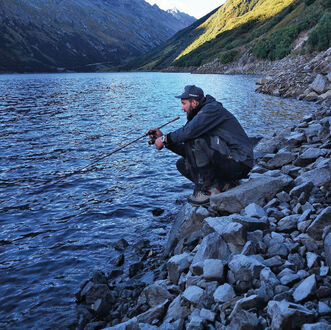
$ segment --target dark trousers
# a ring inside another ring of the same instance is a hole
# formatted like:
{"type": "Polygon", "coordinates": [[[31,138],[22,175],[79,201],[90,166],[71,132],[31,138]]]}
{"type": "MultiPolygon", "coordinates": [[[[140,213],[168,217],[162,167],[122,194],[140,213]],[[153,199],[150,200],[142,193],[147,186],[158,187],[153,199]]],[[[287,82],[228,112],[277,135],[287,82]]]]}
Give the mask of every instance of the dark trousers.
{"type": "Polygon", "coordinates": [[[250,170],[249,167],[242,163],[226,157],[211,149],[206,140],[201,138],[185,143],[184,148],[184,157],[179,159],[176,164],[178,171],[184,176],[190,180],[196,185],[196,189],[203,190],[207,190],[213,186],[218,186],[222,187],[225,183],[247,177],[250,170]]]}

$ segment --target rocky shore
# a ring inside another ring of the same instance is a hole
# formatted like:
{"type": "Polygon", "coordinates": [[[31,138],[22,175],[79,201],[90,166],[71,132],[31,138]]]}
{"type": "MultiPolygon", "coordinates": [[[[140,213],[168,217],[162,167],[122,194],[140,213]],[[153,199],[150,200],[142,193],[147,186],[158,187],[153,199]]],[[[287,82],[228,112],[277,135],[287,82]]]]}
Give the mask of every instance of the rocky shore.
{"type": "MultiPolygon", "coordinates": [[[[184,204],[173,223],[164,248],[152,248],[147,241],[137,242],[137,252],[140,256],[140,262],[131,264],[127,272],[122,269],[124,254],[113,262],[114,268],[110,274],[105,274],[101,271],[94,273],[77,294],[79,317],[75,328],[84,329],[283,329],[321,330],[331,329],[331,163],[331,109],[322,106],[315,113],[306,117],[297,125],[274,134],[271,138],[263,138],[255,148],[256,164],[248,179],[242,180],[238,186],[223,193],[213,195],[208,209],[184,204]]],[[[126,242],[122,240],[117,243],[119,249],[125,250],[126,242]]]]}

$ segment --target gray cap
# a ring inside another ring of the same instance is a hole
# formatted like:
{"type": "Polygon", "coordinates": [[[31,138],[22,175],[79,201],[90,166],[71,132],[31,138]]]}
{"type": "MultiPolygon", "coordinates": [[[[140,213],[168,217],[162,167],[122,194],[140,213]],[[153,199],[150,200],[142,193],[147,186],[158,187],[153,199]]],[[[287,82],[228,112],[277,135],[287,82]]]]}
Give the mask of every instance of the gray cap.
{"type": "Polygon", "coordinates": [[[176,98],[185,99],[201,99],[204,97],[204,93],[202,89],[194,85],[187,85],[186,87],[185,85],[184,91],[181,95],[175,96],[176,98]]]}

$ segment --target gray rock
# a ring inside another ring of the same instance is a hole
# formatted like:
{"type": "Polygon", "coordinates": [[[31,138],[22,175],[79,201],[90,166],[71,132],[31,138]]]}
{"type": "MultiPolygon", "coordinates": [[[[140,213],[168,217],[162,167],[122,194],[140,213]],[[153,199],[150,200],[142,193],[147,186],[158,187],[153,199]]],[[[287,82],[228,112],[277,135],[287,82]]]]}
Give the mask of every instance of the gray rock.
{"type": "Polygon", "coordinates": [[[318,313],[321,315],[331,315],[331,309],[325,302],[319,301],[318,304],[318,313]]]}
{"type": "Polygon", "coordinates": [[[297,227],[297,223],[300,216],[298,215],[290,215],[283,218],[278,222],[277,227],[278,231],[283,232],[290,232],[296,229],[297,227]]]}
{"type": "Polygon", "coordinates": [[[262,298],[257,295],[250,295],[252,296],[242,298],[240,299],[236,302],[232,312],[231,313],[229,317],[231,319],[240,311],[243,309],[244,309],[248,310],[252,308],[256,308],[260,307],[263,303],[262,298]]]}
{"type": "Polygon", "coordinates": [[[116,250],[121,251],[125,250],[128,245],[129,245],[127,241],[124,239],[122,238],[120,239],[112,244],[112,245],[116,250]]]}
{"type": "Polygon", "coordinates": [[[316,262],[318,258],[318,255],[316,253],[308,252],[307,251],[306,257],[307,261],[307,265],[309,269],[313,267],[316,262]]]}
{"type": "Polygon", "coordinates": [[[287,257],[289,252],[288,248],[287,248],[286,244],[277,242],[274,243],[272,241],[268,248],[267,252],[267,256],[270,257],[278,256],[287,257]]]}
{"type": "Polygon", "coordinates": [[[298,281],[299,279],[300,281],[300,276],[297,274],[289,274],[282,276],[280,279],[281,284],[286,285],[290,285],[298,281]]]}
{"type": "Polygon", "coordinates": [[[245,310],[240,311],[234,315],[229,325],[226,329],[229,330],[254,330],[258,329],[259,321],[259,320],[256,315],[256,314],[249,312],[245,310]]]}
{"type": "Polygon", "coordinates": [[[165,319],[173,321],[180,319],[184,319],[190,314],[190,310],[188,305],[182,302],[182,295],[178,295],[171,303],[169,306],[165,319]]]}
{"type": "Polygon", "coordinates": [[[299,166],[304,167],[313,162],[318,158],[321,156],[324,156],[326,153],[326,151],[318,148],[309,148],[304,152],[295,160],[294,164],[297,166],[299,166]]]}
{"type": "Polygon", "coordinates": [[[115,325],[115,326],[103,328],[105,330],[140,330],[140,329],[137,318],[135,317],[133,318],[128,320],[128,321],[115,325]]]}
{"type": "Polygon", "coordinates": [[[295,179],[295,185],[298,185],[302,183],[311,181],[315,186],[322,186],[331,182],[331,159],[322,159],[320,162],[316,161],[317,168],[304,172],[295,179]]]}
{"type": "Polygon", "coordinates": [[[272,320],[271,329],[273,330],[286,329],[296,329],[300,327],[305,323],[312,322],[314,319],[314,313],[301,305],[295,304],[284,300],[279,302],[277,301],[269,301],[267,310],[269,316],[272,320]]]}
{"type": "Polygon", "coordinates": [[[247,241],[240,254],[242,254],[246,256],[252,255],[256,253],[255,248],[253,242],[249,241],[247,241]]]}
{"type": "Polygon", "coordinates": [[[331,206],[329,206],[321,212],[313,222],[308,228],[307,231],[308,235],[317,240],[321,240],[322,238],[323,229],[328,225],[331,223],[331,206]]]}
{"type": "Polygon", "coordinates": [[[188,269],[190,264],[190,258],[189,254],[185,253],[182,254],[173,256],[173,257],[168,260],[167,265],[169,279],[175,284],[177,284],[180,276],[182,272],[188,269]]]}
{"type": "Polygon", "coordinates": [[[211,322],[214,322],[216,315],[216,313],[211,311],[212,310],[208,310],[204,308],[202,308],[200,312],[200,317],[203,319],[207,320],[211,322]]]}
{"type": "Polygon", "coordinates": [[[289,152],[278,152],[274,157],[267,162],[267,167],[272,169],[279,168],[290,163],[295,159],[295,155],[293,153],[289,152]]]}
{"type": "Polygon", "coordinates": [[[205,224],[212,230],[221,235],[222,238],[227,242],[231,252],[239,253],[246,242],[246,232],[244,229],[243,225],[237,222],[232,221],[232,217],[211,217],[204,220],[205,224]]]}
{"type": "Polygon", "coordinates": [[[299,198],[299,197],[302,193],[303,192],[308,195],[309,195],[314,186],[312,182],[308,181],[310,182],[305,182],[299,185],[294,187],[290,192],[289,194],[291,198],[295,197],[299,198]]]}
{"type": "Polygon", "coordinates": [[[320,322],[316,323],[312,323],[308,324],[308,323],[302,325],[301,330],[331,330],[331,325],[330,325],[325,322],[320,322]]]}
{"type": "Polygon", "coordinates": [[[137,321],[140,323],[144,323],[153,324],[151,323],[155,320],[161,320],[165,314],[167,308],[169,304],[169,303],[168,299],[161,304],[154,307],[141,314],[137,315],[137,321]]]}
{"type": "Polygon", "coordinates": [[[219,234],[215,233],[211,233],[203,238],[202,242],[201,242],[193,259],[192,263],[202,262],[206,259],[216,259],[227,260],[230,255],[230,251],[225,241],[221,238],[219,234]]]}
{"type": "Polygon", "coordinates": [[[331,267],[331,233],[329,233],[325,236],[324,241],[324,248],[326,259],[326,261],[329,267],[331,267]]]}
{"type": "Polygon", "coordinates": [[[263,208],[258,205],[254,203],[252,203],[247,206],[246,206],[245,210],[245,214],[249,217],[253,217],[260,218],[267,216],[267,215],[263,208]]]}
{"type": "Polygon", "coordinates": [[[191,264],[190,269],[191,273],[194,275],[195,275],[199,276],[203,274],[203,269],[204,263],[202,262],[198,262],[193,264],[191,264]]]}
{"type": "Polygon", "coordinates": [[[109,288],[106,284],[98,284],[91,282],[87,282],[87,283],[83,288],[80,294],[87,304],[91,304],[95,302],[96,300],[100,298],[102,299],[107,298],[108,300],[112,300],[112,296],[111,292],[109,288]]]}
{"type": "Polygon", "coordinates": [[[316,101],[318,98],[318,94],[315,92],[311,92],[307,95],[306,95],[305,99],[304,97],[305,100],[310,102],[311,101],[316,101]]]}
{"type": "Polygon", "coordinates": [[[204,290],[197,286],[188,286],[183,293],[183,297],[191,303],[196,304],[198,304],[200,299],[203,295],[204,294],[204,290]]]}
{"type": "Polygon", "coordinates": [[[186,326],[186,329],[189,330],[195,330],[204,329],[204,326],[205,320],[198,315],[190,315],[189,318],[189,322],[186,326]]]}
{"type": "Polygon", "coordinates": [[[270,268],[279,266],[283,265],[284,261],[282,259],[279,255],[275,255],[277,256],[274,256],[270,258],[263,261],[263,263],[266,267],[270,267],[270,268]]]}
{"type": "Polygon", "coordinates": [[[143,294],[145,295],[147,303],[150,307],[154,307],[161,304],[162,303],[166,300],[168,299],[170,302],[173,298],[173,297],[164,287],[154,284],[148,286],[143,290],[143,294]]]}
{"type": "Polygon", "coordinates": [[[303,144],[301,143],[306,141],[305,134],[296,132],[292,132],[289,136],[285,138],[285,139],[289,145],[293,147],[303,144]]]}
{"type": "Polygon", "coordinates": [[[232,272],[233,272],[235,280],[238,281],[250,282],[254,279],[259,278],[260,274],[260,272],[264,267],[264,265],[252,256],[236,255],[235,254],[229,263],[229,267],[232,272]]]}
{"type": "Polygon", "coordinates": [[[327,90],[328,82],[327,78],[320,74],[317,74],[317,75],[313,82],[309,85],[316,93],[321,94],[325,92],[327,90]]]}
{"type": "Polygon", "coordinates": [[[223,264],[222,260],[214,259],[206,259],[204,262],[203,273],[203,277],[207,280],[215,280],[219,281],[222,280],[223,276],[224,262],[223,264]]]}
{"type": "Polygon", "coordinates": [[[306,299],[313,294],[316,288],[316,278],[315,274],[313,274],[301,282],[297,288],[295,290],[293,294],[293,299],[294,297],[295,302],[300,302],[306,299]]]}
{"type": "Polygon", "coordinates": [[[186,203],[181,209],[177,216],[176,216],[174,224],[171,229],[168,240],[165,247],[165,255],[168,256],[172,251],[179,241],[189,237],[193,233],[201,228],[202,220],[209,215],[208,211],[202,207],[197,208],[188,203],[186,203]]]}
{"type": "Polygon", "coordinates": [[[216,290],[213,295],[215,303],[216,302],[218,302],[223,303],[228,301],[236,296],[236,295],[233,288],[230,284],[226,283],[223,285],[219,286],[216,290]]]}
{"type": "Polygon", "coordinates": [[[270,284],[273,287],[280,284],[279,280],[278,279],[274,273],[268,268],[263,268],[260,274],[260,281],[263,281],[270,284]]]}
{"type": "Polygon", "coordinates": [[[270,200],[280,191],[284,190],[293,180],[292,178],[286,175],[281,175],[277,177],[264,176],[244,183],[223,193],[217,194],[211,196],[211,207],[221,212],[238,213],[245,207],[250,204],[253,203],[263,206],[266,200],[270,200]]]}
{"type": "Polygon", "coordinates": [[[250,231],[255,231],[261,229],[266,229],[268,226],[268,221],[266,217],[260,218],[254,218],[250,217],[242,216],[238,214],[233,214],[229,216],[233,222],[237,222],[243,225],[247,231],[252,232],[250,231]]]}

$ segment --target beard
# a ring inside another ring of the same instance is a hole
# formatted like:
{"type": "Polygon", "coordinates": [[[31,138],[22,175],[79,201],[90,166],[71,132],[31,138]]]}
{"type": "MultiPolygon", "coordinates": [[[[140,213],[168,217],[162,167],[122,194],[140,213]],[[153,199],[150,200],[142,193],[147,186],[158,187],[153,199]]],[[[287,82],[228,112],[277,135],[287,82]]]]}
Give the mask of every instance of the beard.
{"type": "Polygon", "coordinates": [[[189,110],[189,112],[187,114],[187,120],[190,121],[193,119],[198,112],[199,110],[199,106],[195,108],[194,109],[191,103],[189,110]]]}

